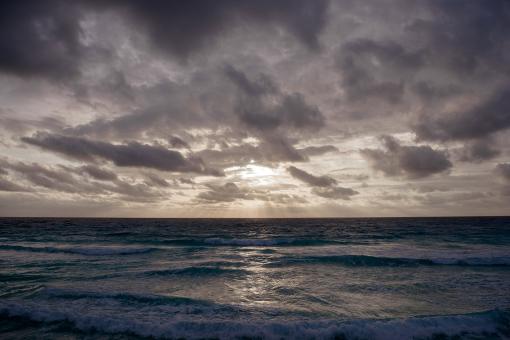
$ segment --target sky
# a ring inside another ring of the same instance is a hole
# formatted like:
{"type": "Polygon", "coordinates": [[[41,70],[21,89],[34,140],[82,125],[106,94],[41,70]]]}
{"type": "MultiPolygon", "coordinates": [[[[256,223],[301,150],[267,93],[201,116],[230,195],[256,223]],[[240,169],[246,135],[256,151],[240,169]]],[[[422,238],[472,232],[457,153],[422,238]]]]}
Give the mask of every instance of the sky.
{"type": "Polygon", "coordinates": [[[510,203],[510,2],[503,0],[424,1],[412,0],[249,0],[182,1],[94,0],[2,1],[0,9],[0,216],[165,217],[320,217],[509,215],[510,203]]]}

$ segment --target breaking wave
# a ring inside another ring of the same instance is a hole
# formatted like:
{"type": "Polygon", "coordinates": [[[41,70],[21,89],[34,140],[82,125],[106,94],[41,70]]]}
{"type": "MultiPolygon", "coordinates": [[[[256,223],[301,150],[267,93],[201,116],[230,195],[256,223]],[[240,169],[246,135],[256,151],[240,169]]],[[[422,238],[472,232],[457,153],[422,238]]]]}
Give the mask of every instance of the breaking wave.
{"type": "MultiPolygon", "coordinates": [[[[31,322],[38,322],[42,325],[47,324],[69,323],[71,328],[84,332],[98,332],[108,334],[132,334],[145,337],[198,339],[207,338],[229,339],[237,338],[278,339],[392,339],[399,340],[454,337],[460,339],[478,337],[498,339],[506,339],[510,334],[510,312],[499,310],[470,314],[375,320],[366,319],[341,321],[333,320],[273,321],[252,318],[220,318],[216,309],[202,309],[202,319],[186,318],[189,312],[178,316],[165,314],[145,313],[133,309],[129,312],[115,314],[93,310],[65,307],[59,307],[15,302],[1,303],[0,305],[0,320],[6,323],[15,318],[31,322]]],[[[178,308],[189,308],[189,305],[198,303],[191,299],[175,300],[167,300],[178,308]]],[[[139,303],[139,297],[128,295],[123,296],[103,294],[102,298],[132,299],[139,303]]],[[[142,302],[151,302],[153,298],[145,297],[142,302]]],[[[85,298],[91,295],[76,295],[76,298],[85,298]]],[[[102,296],[91,294],[96,298],[102,296]]]]}

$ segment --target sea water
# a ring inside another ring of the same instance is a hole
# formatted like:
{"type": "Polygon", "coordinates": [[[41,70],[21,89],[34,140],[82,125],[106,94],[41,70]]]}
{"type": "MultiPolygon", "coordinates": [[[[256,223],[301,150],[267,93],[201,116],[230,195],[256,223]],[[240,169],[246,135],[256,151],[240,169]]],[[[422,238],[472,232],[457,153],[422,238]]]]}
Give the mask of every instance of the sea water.
{"type": "Polygon", "coordinates": [[[146,337],[200,339],[204,338],[237,339],[510,339],[510,218],[384,218],[374,219],[0,219],[0,339],[133,339],[146,337]]]}

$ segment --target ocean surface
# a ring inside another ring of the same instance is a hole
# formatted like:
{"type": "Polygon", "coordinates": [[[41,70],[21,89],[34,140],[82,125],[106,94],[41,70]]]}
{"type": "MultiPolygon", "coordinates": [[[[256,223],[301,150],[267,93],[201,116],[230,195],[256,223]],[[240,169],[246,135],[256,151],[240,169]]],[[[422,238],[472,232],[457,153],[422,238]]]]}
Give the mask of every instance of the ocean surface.
{"type": "Polygon", "coordinates": [[[139,338],[226,339],[510,339],[510,218],[382,218],[378,219],[0,219],[0,339],[135,339],[139,338]]]}

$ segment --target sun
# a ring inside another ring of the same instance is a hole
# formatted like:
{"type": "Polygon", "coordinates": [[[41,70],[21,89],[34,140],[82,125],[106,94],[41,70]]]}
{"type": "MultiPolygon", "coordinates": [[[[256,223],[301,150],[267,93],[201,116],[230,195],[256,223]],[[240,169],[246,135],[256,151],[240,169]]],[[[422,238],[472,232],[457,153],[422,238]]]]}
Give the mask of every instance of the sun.
{"type": "Polygon", "coordinates": [[[255,164],[253,161],[249,164],[238,168],[238,174],[240,178],[249,184],[255,186],[261,186],[273,184],[276,182],[276,178],[278,174],[276,170],[272,168],[263,165],[255,164]]]}

